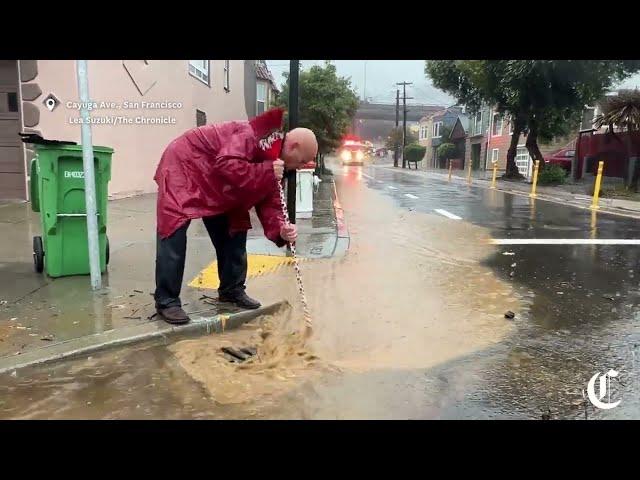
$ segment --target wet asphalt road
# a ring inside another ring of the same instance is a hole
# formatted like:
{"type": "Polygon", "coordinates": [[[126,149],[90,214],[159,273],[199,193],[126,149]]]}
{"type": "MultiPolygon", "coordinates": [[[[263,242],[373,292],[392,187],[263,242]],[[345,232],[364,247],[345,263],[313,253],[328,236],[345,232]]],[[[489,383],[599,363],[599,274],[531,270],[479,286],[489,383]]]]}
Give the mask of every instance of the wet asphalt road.
{"type": "MultiPolygon", "coordinates": [[[[363,207],[354,200],[372,197],[356,193],[370,189],[379,191],[392,202],[391,213],[411,210],[444,217],[451,222],[469,222],[484,229],[493,239],[556,239],[557,245],[497,245],[482,263],[515,289],[521,307],[514,312],[513,329],[486,348],[471,348],[433,366],[392,366],[344,371],[342,376],[304,385],[252,418],[540,419],[546,416],[558,419],[604,419],[640,419],[640,372],[634,367],[640,341],[637,310],[640,305],[639,277],[636,272],[640,245],[569,245],[562,239],[640,239],[640,220],[603,214],[593,215],[586,210],[476,187],[446,182],[377,167],[334,168],[337,189],[347,210],[363,207]],[[619,407],[601,411],[584,401],[582,393],[591,377],[613,368],[621,373],[610,385],[611,401],[621,400],[619,407]]],[[[0,418],[249,418],[245,406],[222,406],[212,403],[204,390],[184,373],[163,344],[104,353],[100,356],[31,369],[0,383],[0,418]]],[[[338,345],[349,344],[349,334],[368,347],[389,343],[409,357],[416,353],[416,343],[402,343],[399,334],[418,338],[418,350],[437,349],[438,338],[422,337],[413,324],[404,327],[400,318],[393,329],[373,332],[373,338],[358,330],[374,323],[375,318],[350,329],[346,327],[329,333],[338,345]]],[[[374,290],[361,296],[374,305],[371,315],[385,312],[384,304],[396,301],[400,294],[385,296],[374,290]]],[[[489,298],[490,285],[460,275],[460,290],[487,292],[487,302],[501,301],[489,298]]],[[[365,264],[368,242],[361,238],[353,248],[355,266],[365,264]]],[[[355,239],[372,232],[364,228],[362,216],[355,216],[360,221],[349,224],[355,239]]],[[[381,269],[387,283],[401,284],[405,279],[394,269],[381,269]]],[[[383,224],[381,235],[372,237],[381,243],[394,235],[383,224]]],[[[436,323],[450,321],[453,309],[437,313],[436,323]]],[[[326,290],[323,303],[339,303],[348,297],[332,296],[326,290]]],[[[444,226],[441,237],[447,239],[458,230],[444,226]]],[[[365,361],[375,360],[380,351],[366,351],[365,361]]],[[[475,237],[451,243],[463,246],[479,240],[475,237]]],[[[429,294],[446,295],[435,284],[429,294]]],[[[429,246],[435,239],[422,238],[423,245],[429,246]]],[[[420,284],[414,295],[431,286],[420,284]]],[[[476,332],[471,328],[462,330],[473,336],[476,332]]],[[[365,286],[380,285],[362,280],[365,286]]],[[[456,271],[473,272],[473,267],[456,271]]],[[[401,233],[412,234],[411,227],[401,233]]]]}
{"type": "Polygon", "coordinates": [[[640,372],[634,367],[640,341],[640,276],[637,268],[640,257],[640,245],[575,245],[563,243],[569,239],[640,239],[640,220],[590,211],[536,199],[418,176],[374,166],[344,168],[336,172],[339,188],[369,188],[378,190],[394,200],[399,208],[453,217],[451,221],[465,221],[487,228],[494,239],[555,239],[556,245],[497,245],[495,253],[484,261],[498,276],[513,283],[526,308],[516,313],[514,334],[494,348],[440,367],[426,374],[440,387],[436,389],[440,407],[446,406],[441,418],[540,418],[551,411],[551,418],[585,418],[585,405],[587,418],[640,418],[640,372]],[[620,371],[619,377],[610,384],[611,401],[621,400],[619,407],[601,411],[583,400],[582,393],[591,377],[610,369],[620,371]]]}

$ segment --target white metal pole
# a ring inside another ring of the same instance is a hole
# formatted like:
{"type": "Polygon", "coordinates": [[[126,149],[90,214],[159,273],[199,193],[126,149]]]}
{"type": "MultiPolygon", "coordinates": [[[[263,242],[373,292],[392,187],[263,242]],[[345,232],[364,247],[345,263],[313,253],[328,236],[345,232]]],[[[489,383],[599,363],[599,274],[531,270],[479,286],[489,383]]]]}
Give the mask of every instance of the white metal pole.
{"type": "Polygon", "coordinates": [[[91,284],[92,289],[96,290],[102,288],[99,249],[95,181],[94,168],[94,159],[89,109],[88,70],[86,60],[76,60],[77,66],[78,88],[81,106],[81,135],[83,158],[87,226],[88,244],[91,284]]]}

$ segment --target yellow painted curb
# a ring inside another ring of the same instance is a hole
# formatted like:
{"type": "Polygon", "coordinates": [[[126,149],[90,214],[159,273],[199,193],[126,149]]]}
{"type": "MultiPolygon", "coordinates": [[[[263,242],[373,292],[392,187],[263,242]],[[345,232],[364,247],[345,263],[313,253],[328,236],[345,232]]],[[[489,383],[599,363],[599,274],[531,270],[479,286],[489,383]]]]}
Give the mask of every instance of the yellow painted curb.
{"type": "MultiPolygon", "coordinates": [[[[248,265],[247,278],[252,278],[275,272],[283,266],[293,264],[293,257],[266,255],[248,255],[248,265]]],[[[218,289],[219,283],[217,265],[217,261],[214,261],[201,271],[188,285],[193,288],[210,289],[218,289]]],[[[305,259],[299,257],[299,261],[304,261],[305,259]]]]}

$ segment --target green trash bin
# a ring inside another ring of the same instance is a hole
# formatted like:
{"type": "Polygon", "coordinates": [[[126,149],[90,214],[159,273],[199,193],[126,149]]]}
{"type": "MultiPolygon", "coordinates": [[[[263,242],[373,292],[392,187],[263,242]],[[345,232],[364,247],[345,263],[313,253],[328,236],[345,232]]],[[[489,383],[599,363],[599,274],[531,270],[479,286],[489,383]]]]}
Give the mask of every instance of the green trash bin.
{"type": "MultiPolygon", "coordinates": [[[[41,213],[42,236],[33,237],[33,252],[35,271],[40,272],[44,271],[52,277],[90,274],[89,263],[82,145],[77,145],[35,145],[36,155],[31,164],[31,203],[33,211],[41,213]]],[[[111,174],[111,158],[114,150],[107,147],[93,146],[96,189],[96,200],[101,272],[105,273],[109,258],[109,246],[106,232],[108,185],[111,174]]]]}

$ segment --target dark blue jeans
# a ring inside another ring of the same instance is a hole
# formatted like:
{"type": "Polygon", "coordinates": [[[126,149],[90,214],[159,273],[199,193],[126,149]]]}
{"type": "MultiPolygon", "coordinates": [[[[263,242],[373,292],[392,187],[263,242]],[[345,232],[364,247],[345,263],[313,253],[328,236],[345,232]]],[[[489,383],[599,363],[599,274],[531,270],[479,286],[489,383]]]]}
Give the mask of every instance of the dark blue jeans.
{"type": "MultiPolygon", "coordinates": [[[[202,219],[216,251],[219,281],[218,294],[233,298],[244,291],[247,273],[247,256],[246,247],[247,233],[243,232],[230,236],[228,218],[226,214],[202,219]]],[[[157,308],[166,308],[172,306],[181,306],[180,293],[183,279],[186,255],[187,233],[190,221],[166,239],[157,238],[156,275],[156,290],[154,296],[157,308]]]]}

